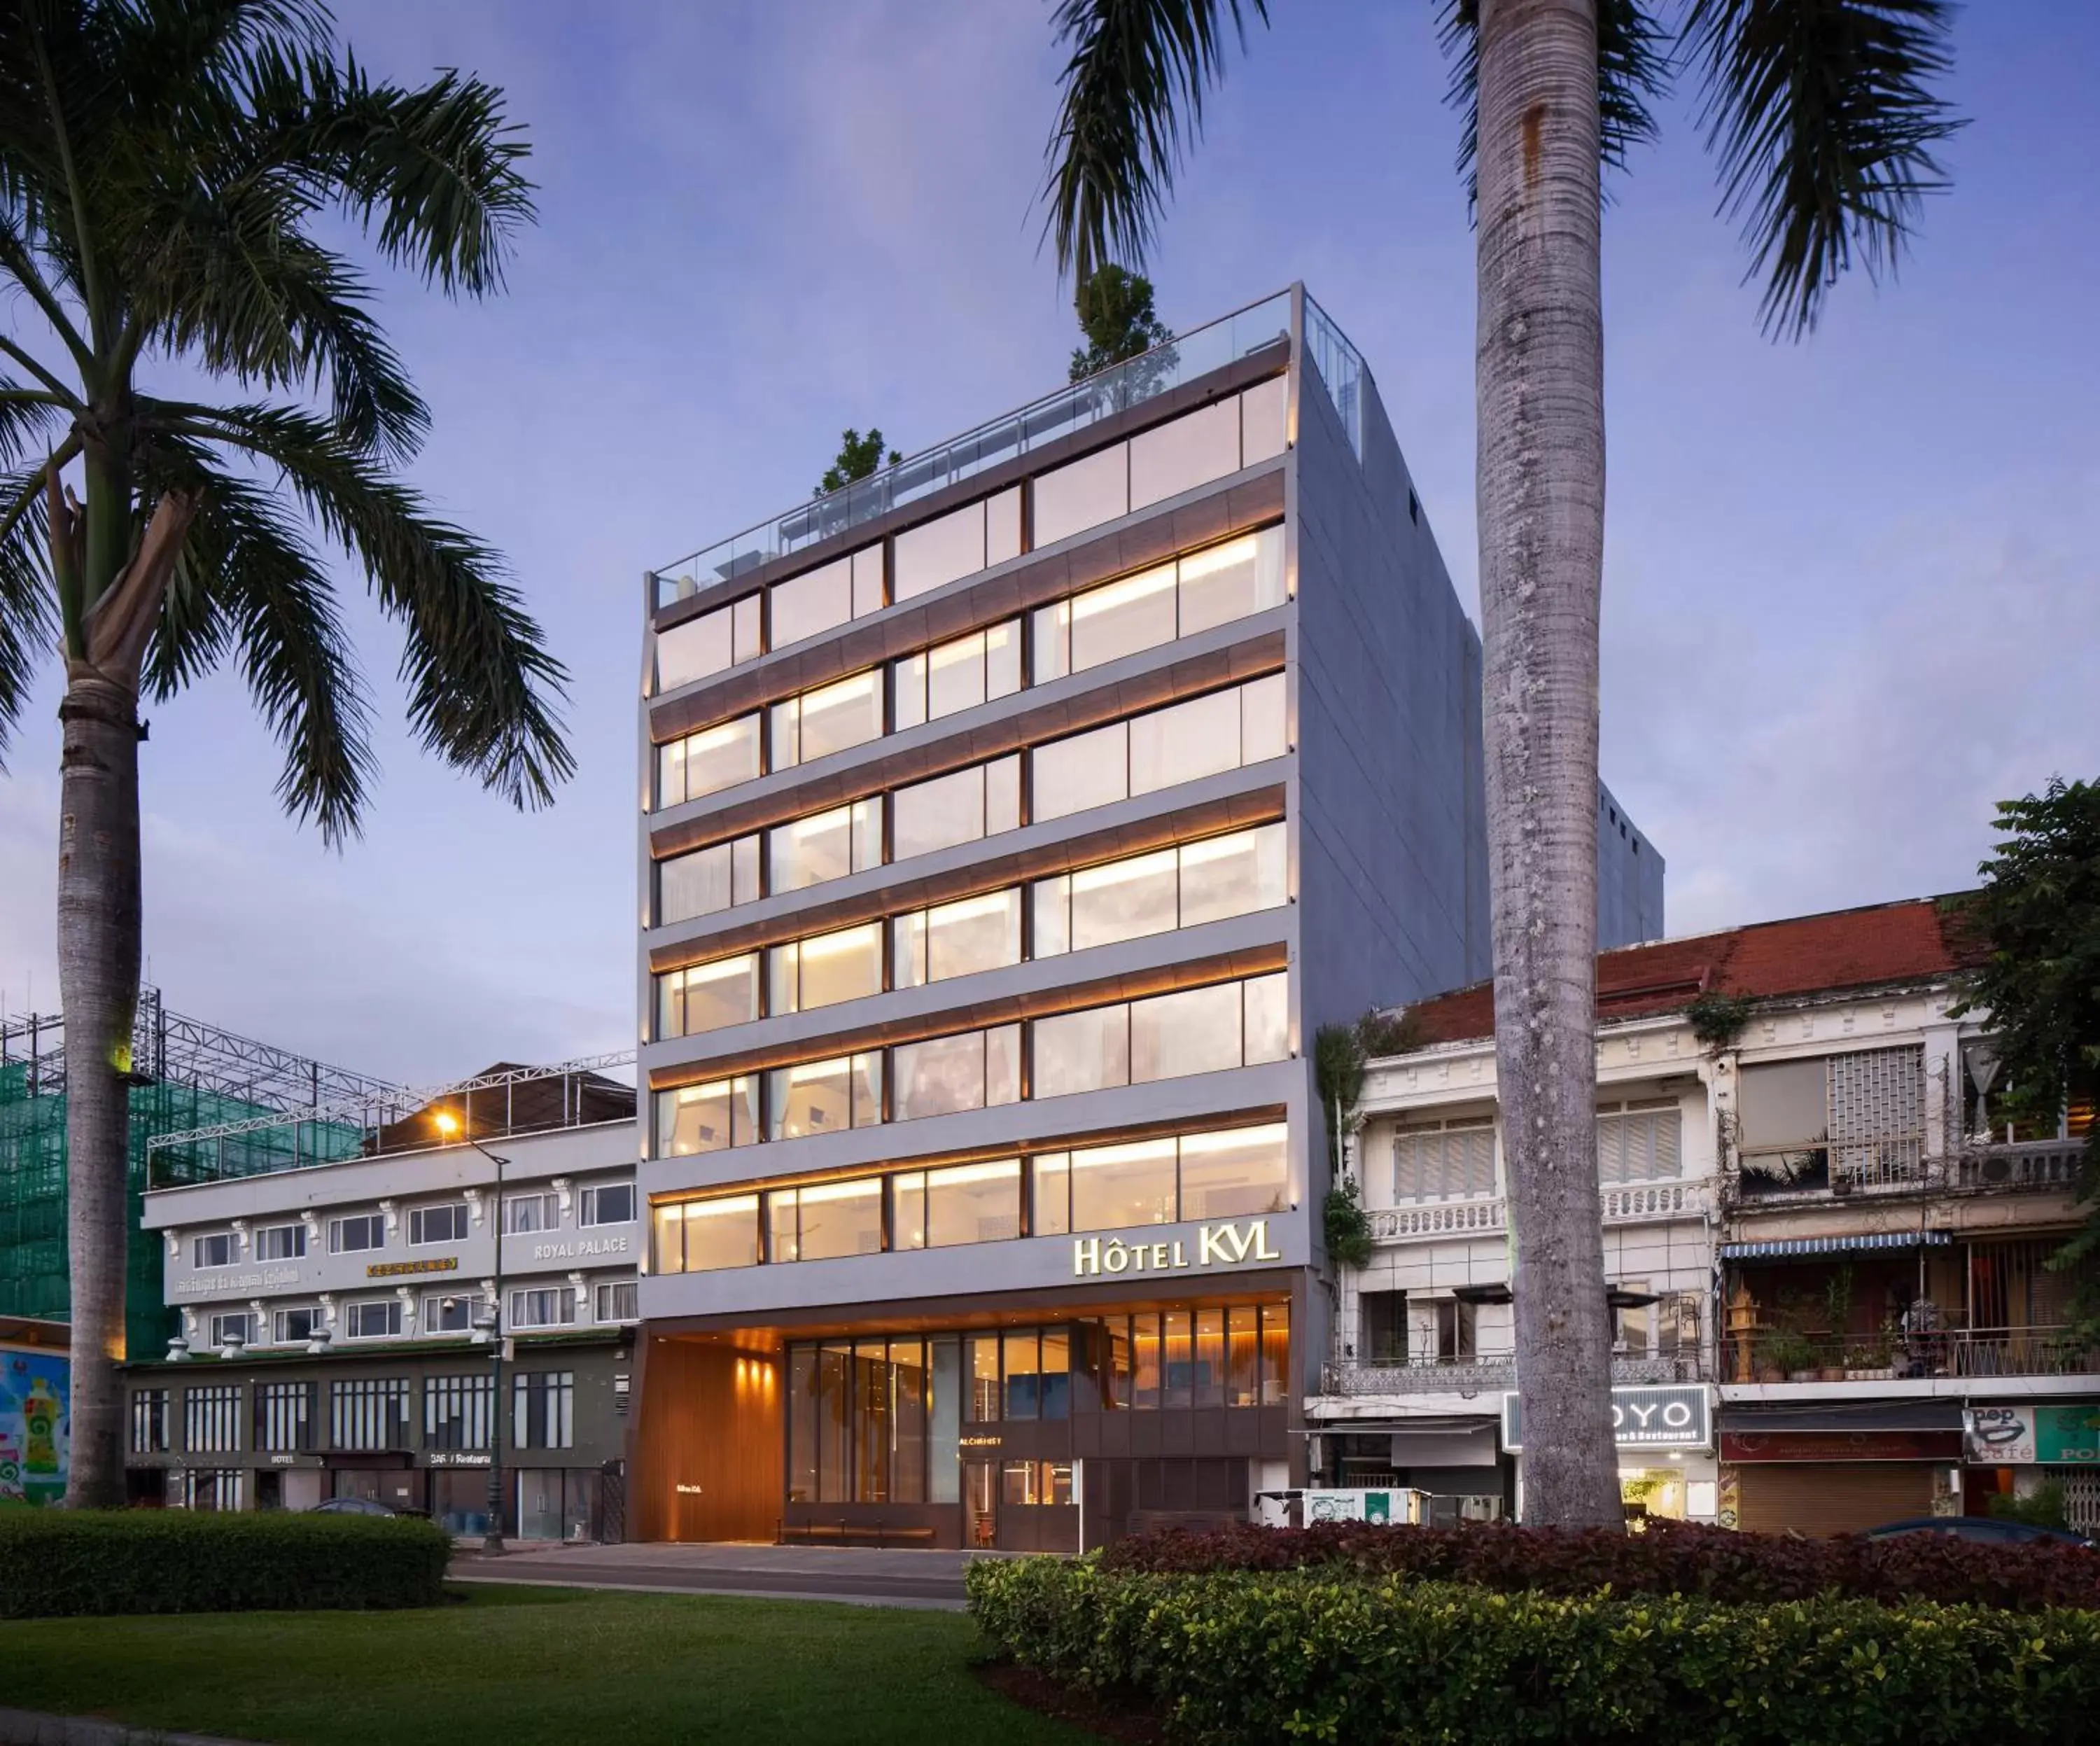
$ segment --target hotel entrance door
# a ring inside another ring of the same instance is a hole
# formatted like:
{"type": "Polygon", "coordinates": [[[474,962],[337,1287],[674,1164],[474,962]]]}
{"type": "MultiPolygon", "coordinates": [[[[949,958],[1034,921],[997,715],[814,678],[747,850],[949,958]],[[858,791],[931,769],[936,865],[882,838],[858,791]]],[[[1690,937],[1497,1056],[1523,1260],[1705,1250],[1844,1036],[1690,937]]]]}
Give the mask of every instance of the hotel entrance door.
{"type": "Polygon", "coordinates": [[[997,1510],[999,1490],[999,1467],[996,1462],[984,1461],[964,1461],[963,1467],[965,1546],[973,1549],[990,1550],[997,1545],[997,1510]]]}

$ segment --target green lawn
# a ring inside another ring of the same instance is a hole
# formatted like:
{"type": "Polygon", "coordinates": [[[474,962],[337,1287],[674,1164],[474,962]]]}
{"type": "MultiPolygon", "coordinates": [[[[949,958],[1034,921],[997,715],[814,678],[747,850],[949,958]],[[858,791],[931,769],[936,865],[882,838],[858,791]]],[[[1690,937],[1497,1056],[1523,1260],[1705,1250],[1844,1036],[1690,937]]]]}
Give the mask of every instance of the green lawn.
{"type": "Polygon", "coordinates": [[[960,1746],[1071,1746],[1091,1738],[1010,1704],[977,1682],[968,1664],[979,1646],[974,1625],[960,1614],[805,1603],[474,1586],[462,1601],[432,1612],[221,1615],[0,1622],[0,1702],[31,1709],[115,1718],[139,1726],[207,1732],[291,1746],[576,1746],[577,1742],[948,1742],[960,1746]]]}

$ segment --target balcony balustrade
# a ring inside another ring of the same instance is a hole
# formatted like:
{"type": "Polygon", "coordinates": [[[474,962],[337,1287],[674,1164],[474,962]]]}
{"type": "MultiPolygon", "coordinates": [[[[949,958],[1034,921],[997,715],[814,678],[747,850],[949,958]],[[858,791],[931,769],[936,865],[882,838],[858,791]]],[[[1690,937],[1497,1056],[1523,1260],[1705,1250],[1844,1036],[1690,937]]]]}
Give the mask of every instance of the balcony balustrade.
{"type": "MultiPolygon", "coordinates": [[[[1500,1349],[1458,1357],[1388,1361],[1353,1361],[1326,1366],[1322,1392],[1355,1395],[1442,1394],[1471,1395],[1503,1391],[1517,1387],[1514,1349],[1500,1349]]],[[[1654,1385],[1707,1380],[1712,1369],[1705,1353],[1688,1349],[1670,1354],[1615,1353],[1612,1360],[1612,1382],[1621,1385],[1654,1385]]]]}
{"type": "MultiPolygon", "coordinates": [[[[1507,1228],[1507,1198],[1494,1196],[1421,1202],[1370,1210],[1374,1239],[1381,1241],[1411,1241],[1465,1235],[1498,1233],[1507,1228]]],[[[1605,1224],[1700,1217],[1712,1204],[1711,1183],[1701,1179],[1612,1186],[1601,1190],[1599,1207],[1605,1224]]]]}

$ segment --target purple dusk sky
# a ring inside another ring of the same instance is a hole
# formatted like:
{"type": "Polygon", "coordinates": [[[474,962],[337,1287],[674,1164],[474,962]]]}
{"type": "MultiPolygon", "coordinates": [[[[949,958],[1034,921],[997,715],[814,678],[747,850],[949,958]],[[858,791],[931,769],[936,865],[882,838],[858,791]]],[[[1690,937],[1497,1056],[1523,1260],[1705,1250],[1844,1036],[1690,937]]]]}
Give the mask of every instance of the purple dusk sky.
{"type": "MultiPolygon", "coordinates": [[[[401,727],[395,638],[344,578],[382,716],[384,773],[364,839],[334,855],[276,808],[276,752],[228,672],[156,710],[143,759],[148,955],[170,1006],[348,1066],[414,1082],[628,1046],[634,1040],[635,713],[641,660],[640,574],[805,498],[849,424],[914,450],[1057,385],[1075,333],[1034,207],[1058,59],[1035,0],[797,0],[793,5],[590,7],[543,0],[364,0],[340,7],[341,33],[374,68],[405,80],[457,64],[501,84],[532,140],[541,222],[521,240],[505,298],[462,307],[382,276],[382,316],[432,404],[436,428],[412,477],[446,511],[500,546],[574,678],[570,719],[580,773],[551,812],[521,818],[417,752],[401,727]]],[[[1605,231],[1610,474],[1603,694],[1605,777],[1668,858],[1670,933],[1961,888],[1988,848],[1993,801],[2100,768],[2100,383],[2089,311],[2100,271],[2089,99],[2100,73],[2100,9],[2079,0],[1965,8],[1954,96],[1974,122],[1945,154],[1955,189],[1932,201],[1897,283],[1846,282],[1811,342],[1767,343],[1688,108],[1616,183],[1605,231]]],[[[1235,58],[1149,266],[1167,323],[1186,328],[1302,277],[1368,358],[1464,601],[1474,609],[1472,252],[1430,5],[1273,0],[1274,25],[1235,58]]],[[[58,1005],[53,943],[57,677],[48,668],[0,777],[0,995],[7,1011],[58,1005]]]]}

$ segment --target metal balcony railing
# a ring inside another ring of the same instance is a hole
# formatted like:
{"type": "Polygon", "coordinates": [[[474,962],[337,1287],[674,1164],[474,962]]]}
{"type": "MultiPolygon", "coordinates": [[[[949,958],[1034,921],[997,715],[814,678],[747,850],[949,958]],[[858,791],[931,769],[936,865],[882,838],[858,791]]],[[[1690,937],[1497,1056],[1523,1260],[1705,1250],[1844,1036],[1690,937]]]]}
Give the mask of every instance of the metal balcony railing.
{"type": "MultiPolygon", "coordinates": [[[[1443,1393],[1476,1394],[1509,1390],[1517,1387],[1515,1351],[1500,1349],[1464,1356],[1387,1362],[1355,1360],[1326,1366],[1324,1393],[1361,1395],[1443,1393]]],[[[1614,1354],[1612,1378],[1616,1385],[1654,1385],[1707,1380],[1712,1369],[1704,1352],[1688,1350],[1672,1354],[1614,1354]]]]}
{"type": "Polygon", "coordinates": [[[1868,1338],[1806,1334],[1771,1328],[1724,1335],[1723,1368],[1727,1379],[1736,1383],[1912,1380],[1954,1378],[2038,1377],[2100,1374],[2100,1347],[2079,1338],[2067,1325],[1972,1329],[1953,1327],[1868,1338]]]}

